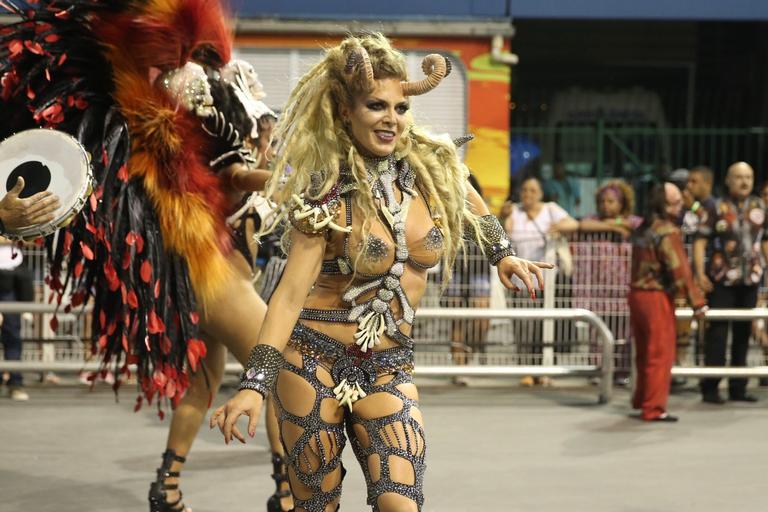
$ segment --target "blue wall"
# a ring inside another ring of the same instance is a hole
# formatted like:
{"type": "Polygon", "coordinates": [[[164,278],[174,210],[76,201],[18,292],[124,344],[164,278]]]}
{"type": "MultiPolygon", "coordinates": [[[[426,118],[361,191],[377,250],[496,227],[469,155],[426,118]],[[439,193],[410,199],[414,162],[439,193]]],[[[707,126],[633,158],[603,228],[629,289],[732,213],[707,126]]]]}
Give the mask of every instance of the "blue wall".
{"type": "Polygon", "coordinates": [[[355,1],[329,0],[230,0],[233,10],[239,13],[239,17],[272,17],[298,19],[354,20],[431,19],[441,18],[456,19],[491,19],[502,20],[510,16],[514,18],[609,19],[709,20],[747,21],[768,20],[768,0],[359,0],[355,1]]]}
{"type": "Polygon", "coordinates": [[[230,5],[242,17],[275,17],[299,19],[335,19],[342,20],[399,19],[430,18],[472,19],[489,18],[502,19],[508,16],[508,0],[359,0],[355,1],[329,0],[230,0],[230,5]]]}

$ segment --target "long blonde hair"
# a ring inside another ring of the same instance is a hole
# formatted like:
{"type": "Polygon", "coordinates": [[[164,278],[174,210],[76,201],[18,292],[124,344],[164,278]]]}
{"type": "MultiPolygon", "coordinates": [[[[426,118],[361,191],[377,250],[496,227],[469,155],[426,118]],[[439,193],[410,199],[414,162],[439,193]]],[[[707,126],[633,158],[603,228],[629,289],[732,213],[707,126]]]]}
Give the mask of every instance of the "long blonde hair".
{"type": "MultiPolygon", "coordinates": [[[[378,216],[362,157],[344,126],[338,110],[342,104],[352,105],[356,97],[368,92],[360,66],[351,66],[349,56],[361,47],[367,50],[375,79],[396,78],[404,81],[408,79],[404,55],[392,47],[388,39],[378,33],[346,37],[339,45],[326,50],[325,57],[302,77],[292,92],[275,131],[275,136],[279,143],[275,167],[278,171],[268,183],[267,194],[278,204],[288,204],[293,193],[305,193],[309,198],[317,199],[327,194],[338,181],[341,167],[350,169],[358,187],[352,203],[364,213],[363,238],[370,232],[370,221],[378,216]],[[289,174],[279,171],[291,168],[289,174]]],[[[412,119],[395,148],[396,158],[405,158],[415,172],[418,185],[427,195],[433,214],[439,215],[445,243],[442,261],[446,270],[451,268],[458,252],[463,246],[464,222],[477,226],[477,216],[471,212],[465,200],[468,169],[460,160],[454,145],[450,140],[438,140],[412,124],[412,119]]],[[[451,272],[445,272],[446,282],[451,272]]]]}

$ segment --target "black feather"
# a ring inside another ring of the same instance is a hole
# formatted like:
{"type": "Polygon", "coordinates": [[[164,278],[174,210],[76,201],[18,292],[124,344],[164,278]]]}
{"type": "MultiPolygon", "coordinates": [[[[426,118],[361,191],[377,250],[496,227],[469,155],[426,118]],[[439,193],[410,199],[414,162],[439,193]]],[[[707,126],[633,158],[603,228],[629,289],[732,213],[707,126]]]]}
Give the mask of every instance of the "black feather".
{"type": "Polygon", "coordinates": [[[33,4],[16,0],[0,0],[0,6],[21,17],[22,21],[0,28],[0,105],[4,113],[0,129],[0,138],[20,130],[36,126],[52,127],[73,134],[92,156],[91,164],[96,184],[93,194],[68,226],[47,240],[50,264],[48,282],[61,302],[65,293],[70,294],[71,308],[93,301],[93,350],[102,355],[104,368],[113,368],[119,387],[120,375],[127,373],[128,363],[136,363],[143,395],[150,401],[155,397],[169,397],[174,404],[187,386],[187,348],[189,341],[198,339],[198,328],[193,318],[197,308],[184,256],[166,251],[156,211],[140,179],[129,179],[126,169],[130,158],[131,136],[127,125],[111,97],[113,88],[111,67],[90,27],[96,15],[121,11],[140,2],[125,0],[41,0],[33,4]],[[142,267],[145,263],[153,269],[149,282],[142,278],[142,267]],[[34,53],[25,46],[19,53],[17,40],[40,52],[34,53]],[[164,380],[174,384],[160,386],[164,380]],[[155,329],[161,322],[165,329],[155,329]]]}

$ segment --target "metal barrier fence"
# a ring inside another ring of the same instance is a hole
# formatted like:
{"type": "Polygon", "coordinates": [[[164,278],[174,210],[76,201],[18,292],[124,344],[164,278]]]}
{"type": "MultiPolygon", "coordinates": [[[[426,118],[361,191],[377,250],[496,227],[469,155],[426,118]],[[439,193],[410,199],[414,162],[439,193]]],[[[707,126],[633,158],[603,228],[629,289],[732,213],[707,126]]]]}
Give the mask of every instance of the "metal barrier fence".
{"type": "MultiPolygon", "coordinates": [[[[768,366],[767,361],[760,365],[737,368],[731,367],[675,367],[672,371],[673,376],[688,377],[751,377],[768,378],[768,366]]],[[[705,318],[709,320],[715,320],[746,321],[762,319],[768,319],[768,308],[754,308],[750,309],[712,309],[708,311],[705,318]]],[[[693,319],[693,311],[688,308],[678,308],[676,312],[677,319],[693,319]]]]}
{"type": "MultiPolygon", "coordinates": [[[[565,376],[600,377],[599,403],[607,403],[612,397],[614,336],[607,326],[594,312],[582,309],[510,309],[498,310],[490,309],[424,308],[417,312],[417,323],[431,321],[440,323],[469,322],[493,319],[508,321],[571,320],[584,322],[595,328],[602,343],[600,364],[590,365],[518,365],[484,364],[482,359],[472,364],[451,364],[450,354],[440,353],[442,361],[426,358],[423,351],[417,351],[417,373],[421,375],[444,376],[466,375],[471,376],[540,376],[561,377],[565,376]]],[[[0,370],[40,372],[48,371],[67,372],[95,371],[99,368],[98,363],[84,360],[85,352],[84,347],[79,353],[80,357],[66,360],[42,360],[0,361],[0,370]]],[[[768,364],[754,367],[674,367],[671,373],[676,376],[699,377],[768,377],[768,364]]],[[[751,320],[768,318],[768,308],[748,309],[712,309],[706,315],[706,319],[729,320],[751,320]]],[[[6,302],[0,304],[0,313],[19,313],[23,312],[52,313],[55,306],[36,303],[6,302]]],[[[692,310],[683,308],[676,311],[678,319],[689,319],[693,317],[692,310]]],[[[231,362],[226,365],[226,373],[235,374],[243,370],[239,364],[231,362]]],[[[86,314],[90,308],[81,308],[86,314]]],[[[434,352],[425,352],[434,356],[434,352]]]]}
{"type": "MultiPolygon", "coordinates": [[[[607,403],[612,395],[613,372],[612,358],[614,341],[612,333],[597,315],[590,311],[579,309],[472,309],[441,308],[437,309],[422,309],[417,311],[417,324],[430,323],[433,332],[444,330],[459,317],[464,321],[481,321],[486,319],[519,320],[573,320],[587,323],[595,328],[600,337],[602,356],[599,364],[581,365],[526,365],[488,364],[484,361],[462,365],[452,364],[451,354],[444,350],[440,352],[425,350],[416,350],[416,371],[417,375],[446,376],[536,376],[561,377],[565,376],[600,377],[599,403],[607,403]]],[[[0,369],[7,371],[47,371],[66,372],[95,371],[99,369],[98,363],[85,361],[86,352],[84,346],[80,359],[46,360],[0,361],[0,369]]],[[[8,302],[0,304],[0,313],[37,312],[53,312],[53,305],[8,302]]],[[[227,373],[240,373],[243,366],[231,361],[226,367],[227,373]]]]}
{"type": "MultiPolygon", "coordinates": [[[[522,293],[516,293],[504,288],[497,276],[495,267],[490,267],[476,248],[470,244],[467,255],[458,259],[453,269],[453,279],[441,290],[442,272],[435,270],[429,274],[427,289],[421,301],[421,307],[433,308],[443,307],[507,309],[532,308],[562,309],[566,308],[587,309],[597,314],[610,329],[615,339],[614,366],[620,378],[628,376],[630,363],[629,344],[630,339],[629,312],[626,300],[631,262],[631,244],[606,234],[596,234],[583,237],[570,243],[574,271],[569,277],[554,271],[545,272],[545,290],[535,302],[522,293]]],[[[602,353],[597,341],[599,334],[591,324],[570,319],[516,319],[512,321],[495,318],[484,322],[468,322],[449,331],[436,331],[429,325],[415,327],[414,336],[422,347],[442,347],[449,339],[453,348],[465,349],[468,358],[489,364],[586,366],[599,364],[602,353]]],[[[549,244],[545,258],[548,262],[557,260],[549,244]]],[[[454,360],[461,363],[462,357],[455,355],[454,360]]]]}
{"type": "MultiPolygon", "coordinates": [[[[616,358],[613,363],[621,374],[627,374],[629,361],[626,348],[629,337],[628,316],[625,299],[627,286],[621,283],[621,271],[614,276],[605,272],[601,262],[608,254],[616,266],[628,270],[630,252],[627,243],[616,247],[608,239],[604,243],[596,241],[573,244],[574,258],[579,258],[572,280],[550,274],[544,297],[534,302],[526,296],[505,290],[486,260],[474,246],[455,265],[453,279],[445,289],[441,289],[442,273],[438,267],[429,273],[427,288],[420,304],[420,308],[480,308],[504,309],[535,308],[583,308],[593,311],[604,320],[616,338],[616,358]],[[610,252],[619,247],[617,254],[610,252]],[[585,275],[586,268],[593,270],[585,275]]],[[[571,319],[545,320],[491,318],[455,325],[437,322],[418,321],[413,334],[419,344],[418,362],[423,365],[443,364],[452,353],[456,365],[465,361],[493,365],[534,366],[538,365],[593,366],[599,364],[602,354],[596,340],[599,334],[591,324],[571,319]]],[[[82,361],[84,348],[80,339],[90,339],[90,317],[59,313],[57,329],[50,327],[51,313],[40,311],[22,323],[22,339],[35,343],[26,344],[23,358],[29,360],[82,361]]],[[[38,301],[45,301],[50,293],[44,285],[45,253],[40,248],[24,249],[26,259],[34,270],[38,301]]]]}
{"type": "MultiPolygon", "coordinates": [[[[468,375],[543,376],[555,377],[566,376],[600,377],[599,403],[607,403],[612,395],[614,338],[611,331],[598,315],[585,309],[520,308],[506,309],[489,309],[425,308],[417,311],[417,322],[429,320],[452,324],[459,322],[470,322],[487,319],[533,321],[546,321],[567,320],[584,322],[595,328],[601,343],[601,356],[597,364],[573,365],[546,363],[539,365],[483,365],[482,358],[478,365],[456,364],[456,359],[446,360],[455,364],[432,365],[426,364],[419,365],[417,360],[416,373],[423,375],[468,375]]],[[[543,349],[552,348],[552,339],[544,337],[543,349]]]]}
{"type": "MultiPolygon", "coordinates": [[[[574,271],[571,276],[548,272],[545,292],[542,299],[536,301],[504,289],[495,273],[476,248],[472,248],[455,264],[453,280],[443,289],[440,268],[430,271],[413,334],[418,344],[416,362],[422,374],[429,371],[453,375],[497,374],[535,376],[598,371],[606,367],[603,363],[605,356],[600,330],[592,323],[568,314],[544,316],[545,311],[590,310],[606,325],[614,340],[611,365],[618,379],[626,379],[631,371],[629,313],[626,301],[631,261],[631,244],[611,234],[599,233],[579,237],[570,243],[574,271]],[[459,308],[459,314],[430,317],[425,312],[438,309],[459,308]],[[540,316],[522,311],[540,311],[540,316]],[[564,368],[564,373],[555,372],[554,368],[564,368]]],[[[79,370],[89,355],[90,324],[89,311],[81,315],[59,312],[56,330],[49,326],[53,307],[45,304],[25,304],[23,311],[32,312],[22,324],[22,338],[27,342],[21,359],[40,371],[65,371],[63,363],[72,371],[79,370]]],[[[48,297],[42,281],[45,257],[41,249],[24,250],[27,261],[32,263],[40,302],[48,297]]],[[[753,340],[749,366],[764,367],[765,354],[753,340]]],[[[701,369],[688,367],[698,365],[695,356],[673,371],[678,375],[699,375],[701,369]]],[[[749,318],[762,319],[768,317],[759,313],[749,318]]],[[[0,311],[7,310],[10,304],[0,304],[0,311]]],[[[551,249],[548,258],[554,259],[551,249]]],[[[754,376],[765,376],[758,371],[754,376]]]]}

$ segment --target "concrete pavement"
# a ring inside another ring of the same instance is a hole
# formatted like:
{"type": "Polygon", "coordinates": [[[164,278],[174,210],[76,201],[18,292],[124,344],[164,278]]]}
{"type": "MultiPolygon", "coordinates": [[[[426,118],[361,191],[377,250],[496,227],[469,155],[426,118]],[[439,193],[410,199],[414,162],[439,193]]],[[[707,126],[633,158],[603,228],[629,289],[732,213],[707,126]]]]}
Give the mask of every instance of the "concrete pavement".
{"type": "MultiPolygon", "coordinates": [[[[679,424],[646,424],[629,417],[628,392],[619,389],[612,405],[596,406],[594,388],[566,385],[545,389],[521,389],[503,380],[474,379],[470,388],[453,388],[444,381],[421,379],[421,400],[427,424],[428,448],[425,512],[501,511],[540,512],[701,512],[732,511],[748,512],[766,510],[768,482],[768,390],[756,390],[762,400],[757,404],[704,405],[694,391],[671,398],[670,411],[681,416],[679,424]]],[[[16,403],[0,398],[0,512],[102,512],[147,511],[146,494],[164,447],[168,419],[161,423],[151,407],[133,414],[134,389],[122,389],[118,405],[108,387],[92,391],[74,386],[56,387],[31,387],[28,403],[16,403]]],[[[205,428],[200,434],[183,474],[183,491],[194,512],[263,511],[272,487],[266,438],[262,427],[250,445],[224,446],[219,434],[205,428]]],[[[344,484],[342,511],[367,511],[362,477],[349,445],[345,454],[345,466],[350,470],[344,484]]],[[[232,393],[231,389],[216,397],[219,404],[232,393]]]]}

